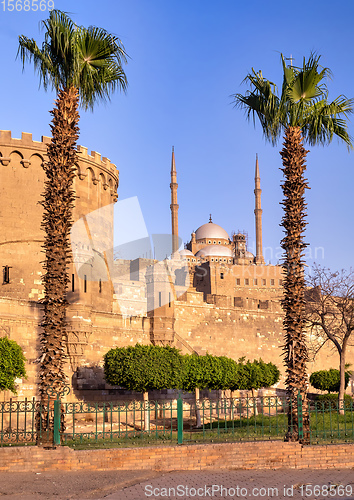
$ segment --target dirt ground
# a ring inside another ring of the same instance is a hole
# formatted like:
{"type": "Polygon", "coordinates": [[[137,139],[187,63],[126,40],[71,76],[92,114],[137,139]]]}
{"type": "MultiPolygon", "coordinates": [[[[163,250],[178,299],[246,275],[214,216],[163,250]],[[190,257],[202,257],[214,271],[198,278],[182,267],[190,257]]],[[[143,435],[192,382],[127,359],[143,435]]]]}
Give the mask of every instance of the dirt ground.
{"type": "Polygon", "coordinates": [[[99,471],[95,472],[89,471],[72,472],[60,471],[55,472],[54,471],[37,473],[32,472],[20,473],[0,473],[0,497],[6,497],[6,500],[32,500],[36,499],[49,500],[66,500],[73,499],[88,500],[102,498],[116,491],[121,488],[128,487],[145,480],[154,478],[161,475],[161,473],[150,471],[99,471]]]}

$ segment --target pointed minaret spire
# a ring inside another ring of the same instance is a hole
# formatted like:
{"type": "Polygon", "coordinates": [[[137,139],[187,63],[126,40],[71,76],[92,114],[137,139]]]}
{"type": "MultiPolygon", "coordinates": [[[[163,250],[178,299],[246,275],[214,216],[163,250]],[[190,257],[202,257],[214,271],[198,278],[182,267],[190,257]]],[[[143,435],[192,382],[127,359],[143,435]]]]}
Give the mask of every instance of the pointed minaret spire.
{"type": "Polygon", "coordinates": [[[262,220],[261,197],[260,179],[258,159],[258,154],[256,154],[255,180],[255,187],[254,191],[255,197],[255,208],[254,212],[255,216],[256,240],[256,264],[264,264],[263,252],[262,247],[262,220]]]}
{"type": "Polygon", "coordinates": [[[171,193],[171,203],[170,207],[171,211],[172,231],[172,253],[177,252],[179,247],[178,240],[178,210],[179,206],[177,203],[177,190],[178,186],[177,181],[177,176],[175,163],[174,146],[172,146],[172,150],[171,173],[171,181],[170,185],[171,193]]]}

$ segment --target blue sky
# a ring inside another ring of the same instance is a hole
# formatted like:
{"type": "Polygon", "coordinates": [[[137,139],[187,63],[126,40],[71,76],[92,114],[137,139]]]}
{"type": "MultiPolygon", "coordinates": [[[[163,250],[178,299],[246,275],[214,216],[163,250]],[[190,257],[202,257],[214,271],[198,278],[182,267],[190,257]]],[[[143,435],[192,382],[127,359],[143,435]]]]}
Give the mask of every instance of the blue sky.
{"type": "MultiPolygon", "coordinates": [[[[263,241],[266,260],[276,263],[280,256],[279,243],[281,236],[281,173],[280,144],[276,147],[266,143],[259,126],[247,123],[243,112],[233,107],[231,94],[247,90],[241,82],[251,68],[262,69],[264,76],[281,85],[280,51],[298,63],[313,50],[322,55],[322,64],[332,69],[333,79],[328,83],[330,100],[340,94],[354,98],[352,57],[354,3],[350,0],[344,0],[337,7],[332,0],[314,1],[303,7],[277,0],[245,2],[226,0],[131,0],[127,1],[57,0],[54,7],[69,12],[77,24],[101,26],[120,37],[130,57],[126,70],[129,83],[127,94],[115,93],[110,103],[96,105],[94,112],[81,112],[79,143],[108,157],[120,170],[119,200],[137,195],[150,233],[168,233],[170,229],[170,173],[171,149],[174,144],[179,188],[178,192],[180,236],[186,243],[192,231],[208,221],[209,215],[229,233],[240,229],[248,232],[250,248],[254,243],[254,175],[255,157],[258,152],[261,176],[263,219],[263,241]]],[[[309,245],[307,262],[310,266],[315,261],[334,270],[352,267],[354,155],[335,139],[328,147],[312,147],[307,162],[310,189],[307,193],[309,225],[305,236],[309,245]]],[[[22,34],[42,41],[39,23],[49,12],[9,12],[0,5],[1,95],[0,129],[11,130],[13,137],[20,137],[21,131],[32,132],[34,140],[40,140],[41,135],[50,135],[49,122],[55,94],[41,89],[32,67],[27,65],[24,72],[17,57],[18,35],[22,34]]],[[[348,125],[353,136],[353,121],[348,125]]]]}

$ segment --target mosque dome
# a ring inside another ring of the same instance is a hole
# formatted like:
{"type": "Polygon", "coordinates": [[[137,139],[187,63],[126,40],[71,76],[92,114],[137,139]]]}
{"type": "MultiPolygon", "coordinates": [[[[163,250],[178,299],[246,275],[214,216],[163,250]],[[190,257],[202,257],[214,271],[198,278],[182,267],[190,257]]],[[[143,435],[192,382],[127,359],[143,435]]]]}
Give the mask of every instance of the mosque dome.
{"type": "Polygon", "coordinates": [[[199,227],[196,232],[196,240],[209,239],[224,239],[229,240],[229,237],[227,232],[220,226],[212,222],[209,222],[199,227]]]}
{"type": "Polygon", "coordinates": [[[191,251],[187,249],[182,249],[184,250],[179,251],[179,254],[182,256],[190,256],[194,257],[194,255],[191,251]]]}
{"type": "Polygon", "coordinates": [[[200,250],[196,253],[196,257],[207,257],[211,256],[224,257],[233,257],[233,255],[232,251],[229,247],[225,246],[217,245],[208,245],[200,250]]]}

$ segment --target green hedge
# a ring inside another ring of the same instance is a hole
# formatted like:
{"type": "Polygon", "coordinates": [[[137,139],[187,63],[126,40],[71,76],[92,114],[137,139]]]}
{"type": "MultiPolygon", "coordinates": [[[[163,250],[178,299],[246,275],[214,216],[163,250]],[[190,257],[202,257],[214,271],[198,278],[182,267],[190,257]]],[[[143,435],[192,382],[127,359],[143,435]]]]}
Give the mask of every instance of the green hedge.
{"type": "Polygon", "coordinates": [[[238,377],[235,384],[234,389],[249,390],[253,390],[266,387],[270,387],[278,382],[280,377],[280,372],[276,366],[272,362],[266,363],[261,358],[259,361],[255,360],[253,362],[247,361],[245,364],[243,360],[239,360],[238,367],[239,365],[238,377]]]}
{"type": "MultiPolygon", "coordinates": [[[[317,409],[319,410],[323,408],[326,409],[338,409],[338,394],[333,394],[327,393],[329,394],[317,395],[316,396],[315,401],[317,405],[317,409]]],[[[345,394],[344,397],[344,401],[346,408],[353,409],[354,409],[353,400],[349,395],[345,394]]]]}
{"type": "Polygon", "coordinates": [[[201,356],[195,354],[189,355],[183,355],[176,348],[137,344],[134,346],[111,349],[104,357],[104,367],[105,379],[109,384],[140,392],[145,392],[151,390],[170,389],[175,388],[193,392],[196,388],[214,390],[251,390],[271,386],[278,382],[280,373],[277,367],[271,363],[265,363],[261,360],[252,362],[241,359],[237,362],[225,356],[216,356],[208,354],[201,356]]]}
{"type": "Polygon", "coordinates": [[[106,381],[113,386],[120,386],[130,390],[141,392],[145,392],[156,389],[157,390],[175,388],[180,388],[184,377],[184,371],[183,358],[179,351],[175,348],[149,345],[143,345],[137,344],[134,346],[111,349],[104,357],[104,372],[106,381]]]}
{"type": "MultiPolygon", "coordinates": [[[[311,385],[315,388],[319,390],[330,392],[339,392],[340,382],[340,374],[339,370],[335,369],[330,369],[328,370],[322,370],[312,373],[309,380],[311,385]]],[[[349,381],[349,373],[345,372],[345,388],[347,388],[349,381]]]]}
{"type": "Polygon", "coordinates": [[[251,390],[265,387],[269,387],[277,383],[280,376],[280,372],[274,364],[262,362],[263,359],[245,362],[242,358],[237,362],[230,358],[223,356],[213,356],[208,354],[203,356],[193,355],[183,355],[185,368],[185,377],[182,388],[188,391],[192,391],[196,388],[214,390],[251,390]]]}
{"type": "Polygon", "coordinates": [[[18,378],[26,377],[25,364],[25,358],[22,349],[16,342],[6,337],[0,338],[0,390],[9,390],[16,394],[15,379],[18,378]]]}

